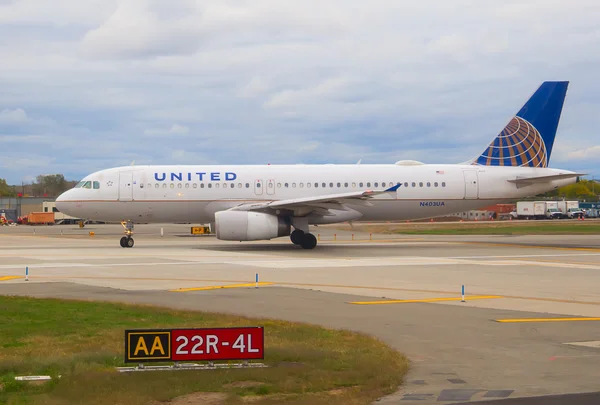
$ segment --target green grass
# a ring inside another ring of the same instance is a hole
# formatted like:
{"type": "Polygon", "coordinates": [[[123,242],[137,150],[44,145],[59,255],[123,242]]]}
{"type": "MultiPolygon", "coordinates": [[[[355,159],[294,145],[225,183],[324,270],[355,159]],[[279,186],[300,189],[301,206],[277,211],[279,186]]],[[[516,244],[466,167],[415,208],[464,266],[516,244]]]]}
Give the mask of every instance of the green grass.
{"type": "Polygon", "coordinates": [[[585,223],[545,223],[521,225],[499,224],[488,224],[477,226],[462,223],[457,225],[450,225],[428,228],[424,226],[423,228],[399,228],[386,231],[386,233],[411,234],[450,235],[531,235],[590,234],[596,234],[600,233],[600,224],[596,223],[589,225],[585,223]]]}
{"type": "Polygon", "coordinates": [[[187,394],[201,392],[220,392],[226,394],[223,404],[243,403],[245,398],[252,397],[259,403],[322,404],[367,404],[380,397],[396,390],[408,368],[408,362],[402,355],[377,340],[367,336],[347,331],[331,330],[309,325],[265,319],[260,320],[220,314],[178,311],[159,308],[116,304],[0,296],[0,405],[32,404],[154,404],[187,394]],[[171,371],[122,374],[114,371],[114,367],[123,365],[123,329],[183,327],[212,327],[265,326],[265,363],[270,367],[265,369],[240,369],[201,371],[171,371]],[[15,375],[52,375],[53,381],[38,385],[14,381],[15,375]]]}

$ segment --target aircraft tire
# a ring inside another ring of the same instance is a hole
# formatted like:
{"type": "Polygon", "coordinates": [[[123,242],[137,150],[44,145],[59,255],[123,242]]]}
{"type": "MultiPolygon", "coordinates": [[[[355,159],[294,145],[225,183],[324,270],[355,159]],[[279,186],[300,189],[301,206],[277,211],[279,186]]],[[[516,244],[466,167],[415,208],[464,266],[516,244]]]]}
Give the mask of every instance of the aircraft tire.
{"type": "Polygon", "coordinates": [[[127,247],[127,237],[123,236],[120,240],[120,246],[123,248],[127,247]]]}
{"type": "Polygon", "coordinates": [[[128,248],[132,248],[134,246],[134,242],[133,238],[129,237],[128,239],[127,237],[126,243],[126,247],[128,248]]]}
{"type": "Polygon", "coordinates": [[[301,246],[304,249],[313,249],[315,248],[317,244],[317,240],[315,236],[314,235],[309,233],[305,233],[303,236],[301,246]]]}
{"type": "Polygon", "coordinates": [[[302,242],[304,234],[304,232],[300,230],[295,230],[291,233],[290,238],[291,242],[296,245],[300,245],[302,242]]]}

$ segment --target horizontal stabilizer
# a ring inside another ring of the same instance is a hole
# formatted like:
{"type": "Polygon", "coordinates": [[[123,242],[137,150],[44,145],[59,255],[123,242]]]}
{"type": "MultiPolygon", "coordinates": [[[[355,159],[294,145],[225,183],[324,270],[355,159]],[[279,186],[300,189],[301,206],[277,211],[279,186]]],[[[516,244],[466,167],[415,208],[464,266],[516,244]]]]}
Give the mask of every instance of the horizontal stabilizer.
{"type": "Polygon", "coordinates": [[[512,180],[508,180],[508,182],[515,183],[517,187],[550,182],[556,180],[561,180],[568,179],[576,177],[584,176],[587,174],[575,173],[569,173],[565,174],[561,174],[544,176],[530,177],[521,177],[517,176],[517,178],[512,180]]]}

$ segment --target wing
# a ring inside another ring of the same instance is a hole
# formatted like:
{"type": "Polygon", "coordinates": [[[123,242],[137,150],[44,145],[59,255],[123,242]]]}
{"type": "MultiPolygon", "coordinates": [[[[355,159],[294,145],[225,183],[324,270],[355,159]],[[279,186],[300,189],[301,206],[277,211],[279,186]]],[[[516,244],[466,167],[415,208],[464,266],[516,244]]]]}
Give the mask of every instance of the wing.
{"type": "Polygon", "coordinates": [[[371,205],[367,200],[380,196],[393,193],[400,187],[400,183],[387,189],[377,191],[367,190],[356,192],[332,194],[292,199],[272,201],[268,201],[257,203],[242,204],[229,209],[235,211],[260,211],[264,212],[275,211],[292,211],[295,215],[302,216],[314,212],[318,213],[322,215],[327,215],[330,209],[342,210],[346,210],[344,204],[351,203],[354,205],[371,205]]]}
{"type": "Polygon", "coordinates": [[[574,173],[569,173],[565,174],[561,174],[544,176],[530,177],[518,177],[511,180],[506,181],[517,184],[517,188],[528,186],[534,184],[545,183],[556,180],[560,180],[567,179],[575,177],[583,176],[586,174],[574,173]]]}

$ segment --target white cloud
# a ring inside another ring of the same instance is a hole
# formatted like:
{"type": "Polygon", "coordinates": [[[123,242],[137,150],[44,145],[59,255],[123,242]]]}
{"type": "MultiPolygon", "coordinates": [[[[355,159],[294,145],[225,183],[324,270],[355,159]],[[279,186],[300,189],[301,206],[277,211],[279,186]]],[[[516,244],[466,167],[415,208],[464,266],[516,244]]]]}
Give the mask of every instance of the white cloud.
{"type": "Polygon", "coordinates": [[[28,117],[26,111],[20,108],[15,109],[4,109],[0,111],[0,123],[22,123],[28,121],[28,117]]]}
{"type": "Polygon", "coordinates": [[[268,84],[265,79],[264,79],[259,76],[254,76],[247,84],[240,88],[238,92],[238,96],[244,98],[249,98],[258,96],[264,94],[269,88],[268,84]]]}
{"type": "Polygon", "coordinates": [[[156,128],[152,129],[146,129],[144,132],[145,135],[185,135],[189,133],[189,128],[178,124],[174,124],[168,129],[160,129],[156,128]]]}
{"type": "Polygon", "coordinates": [[[597,146],[592,146],[581,149],[570,151],[567,155],[569,159],[581,161],[584,160],[597,160],[600,156],[600,145],[595,145],[597,146]]]}

